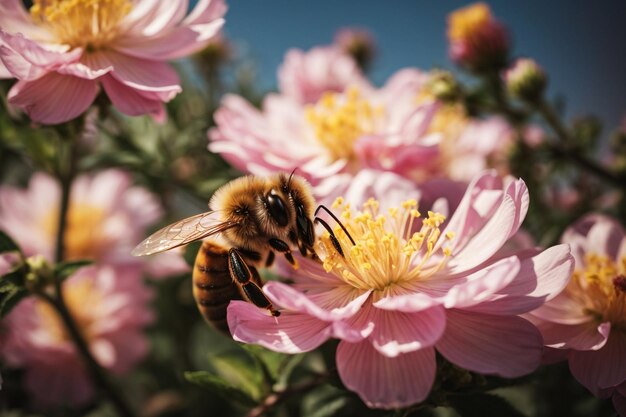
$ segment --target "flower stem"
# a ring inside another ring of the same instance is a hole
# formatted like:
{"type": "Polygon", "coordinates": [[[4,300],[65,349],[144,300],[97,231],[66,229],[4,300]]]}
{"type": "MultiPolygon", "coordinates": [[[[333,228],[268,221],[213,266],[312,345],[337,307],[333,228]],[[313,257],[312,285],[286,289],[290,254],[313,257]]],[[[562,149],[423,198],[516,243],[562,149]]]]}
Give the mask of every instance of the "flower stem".
{"type": "Polygon", "coordinates": [[[332,375],[328,373],[320,374],[309,381],[277,392],[274,392],[268,395],[263,402],[256,407],[250,410],[246,417],[259,417],[268,412],[278,404],[294,395],[305,393],[314,389],[327,380],[332,375]]]}
{"type": "Polygon", "coordinates": [[[584,169],[602,179],[607,181],[620,188],[624,188],[626,183],[626,178],[622,178],[618,175],[597,164],[596,162],[582,154],[572,146],[572,141],[569,133],[551,106],[544,100],[537,102],[536,109],[538,112],[553,130],[559,139],[559,143],[550,145],[551,150],[556,154],[570,159],[584,169]]]}
{"type": "Polygon", "coordinates": [[[135,414],[130,406],[124,399],[119,391],[109,379],[104,370],[93,357],[85,340],[65,303],[60,283],[55,279],[56,298],[44,293],[37,294],[50,304],[59,314],[70,336],[85,364],[92,379],[99,388],[104,391],[116,410],[120,417],[135,417],[135,414]]]}
{"type": "MultiPolygon", "coordinates": [[[[120,417],[134,417],[135,415],[131,407],[125,400],[117,388],[109,379],[105,371],[94,358],[85,339],[70,312],[65,301],[61,280],[55,275],[54,280],[54,297],[44,292],[36,293],[51,305],[58,313],[73,342],[85,364],[94,383],[106,394],[118,413],[120,417]]],[[[71,186],[76,172],[76,154],[74,141],[66,138],[61,138],[61,145],[59,149],[59,165],[57,171],[57,176],[61,184],[61,198],[59,210],[58,227],[56,238],[55,263],[62,262],[65,258],[65,250],[64,237],[67,229],[71,192],[71,186]]],[[[72,131],[73,138],[79,134],[80,128],[78,132],[72,131]]]]}

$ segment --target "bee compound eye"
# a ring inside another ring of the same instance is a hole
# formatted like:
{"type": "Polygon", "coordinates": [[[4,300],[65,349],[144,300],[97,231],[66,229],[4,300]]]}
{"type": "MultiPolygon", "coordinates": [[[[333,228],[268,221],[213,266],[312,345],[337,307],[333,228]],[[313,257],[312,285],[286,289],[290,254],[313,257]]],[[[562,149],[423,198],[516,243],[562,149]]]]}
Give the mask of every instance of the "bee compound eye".
{"type": "Polygon", "coordinates": [[[285,204],[279,195],[272,191],[266,196],[267,203],[267,207],[271,217],[279,226],[284,227],[288,225],[289,219],[287,210],[285,204]]]}

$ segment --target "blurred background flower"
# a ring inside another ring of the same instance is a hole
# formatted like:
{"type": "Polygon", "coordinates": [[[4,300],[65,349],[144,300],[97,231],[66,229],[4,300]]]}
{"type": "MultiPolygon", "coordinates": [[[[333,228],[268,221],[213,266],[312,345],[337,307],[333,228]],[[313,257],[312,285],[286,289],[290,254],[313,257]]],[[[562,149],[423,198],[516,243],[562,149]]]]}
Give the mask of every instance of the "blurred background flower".
{"type": "MultiPolygon", "coordinates": [[[[114,268],[105,266],[83,268],[63,283],[67,307],[73,316],[92,353],[100,365],[118,375],[128,373],[148,352],[150,348],[143,331],[153,320],[154,316],[148,305],[152,292],[140,281],[141,269],[129,267],[114,268]]],[[[52,406],[83,406],[93,399],[95,388],[81,359],[57,312],[46,301],[32,298],[22,301],[1,323],[0,354],[7,365],[26,369],[25,384],[30,395],[39,407],[52,406]]]]}
{"type": "Polygon", "coordinates": [[[82,0],[51,2],[36,0],[27,12],[21,0],[5,0],[0,6],[0,31],[2,74],[19,80],[9,92],[8,101],[28,113],[34,121],[46,124],[55,124],[70,120],[85,112],[94,101],[102,86],[107,97],[120,112],[130,115],[149,114],[161,121],[165,116],[163,105],[181,91],[179,76],[165,61],[185,56],[204,48],[221,27],[226,7],[223,0],[201,1],[188,16],[186,1],[145,1],[138,5],[126,0],[110,0],[96,3],[82,0]]]}
{"type": "MultiPolygon", "coordinates": [[[[82,175],[73,183],[66,230],[64,235],[65,255],[67,260],[92,260],[99,264],[118,266],[136,266],[151,277],[161,277],[184,272],[189,270],[179,251],[168,252],[148,259],[130,256],[133,247],[144,238],[150,226],[154,225],[164,214],[157,198],[146,190],[132,184],[132,179],[128,173],[113,169],[90,175],[82,175]]],[[[16,238],[27,255],[43,255],[49,262],[54,259],[58,225],[60,197],[60,186],[56,180],[44,173],[37,173],[32,176],[26,189],[4,186],[0,187],[0,228],[16,238]]]]}

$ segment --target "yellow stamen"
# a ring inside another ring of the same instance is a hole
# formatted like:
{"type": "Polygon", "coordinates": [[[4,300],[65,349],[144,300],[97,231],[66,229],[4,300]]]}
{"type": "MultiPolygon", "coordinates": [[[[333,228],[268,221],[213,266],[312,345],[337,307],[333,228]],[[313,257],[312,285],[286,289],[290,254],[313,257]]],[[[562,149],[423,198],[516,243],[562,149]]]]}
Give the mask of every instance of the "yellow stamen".
{"type": "Polygon", "coordinates": [[[387,215],[379,214],[379,202],[370,199],[362,207],[361,211],[352,212],[348,204],[344,205],[342,215],[344,225],[354,240],[354,245],[341,227],[336,227],[333,232],[344,250],[344,256],[338,255],[327,232],[318,239],[319,253],[323,260],[324,269],[335,274],[350,285],[362,290],[371,290],[384,293],[397,286],[401,287],[412,281],[426,279],[443,267],[452,253],[450,247],[442,248],[441,232],[439,228],[445,220],[445,216],[430,211],[427,219],[423,220],[419,231],[414,231],[413,223],[419,216],[417,200],[409,200],[397,207],[388,210],[387,215]]]}
{"type": "Polygon", "coordinates": [[[132,3],[127,0],[35,0],[30,12],[34,21],[49,28],[57,37],[59,42],[66,44],[73,48],[78,47],[89,49],[99,49],[111,43],[118,34],[119,21],[132,10],[132,3]]]}
{"type": "Polygon", "coordinates": [[[343,93],[328,92],[323,95],[316,105],[310,105],[305,110],[305,118],[313,129],[316,139],[327,148],[333,159],[354,159],[354,144],[362,135],[374,133],[379,119],[383,116],[384,110],[379,107],[375,107],[365,99],[361,97],[361,91],[356,87],[350,87],[343,93]]]}
{"type": "Polygon", "coordinates": [[[607,256],[594,253],[586,253],[583,268],[576,270],[567,288],[568,293],[585,307],[585,311],[597,321],[610,321],[614,327],[626,330],[626,294],[620,285],[620,280],[626,273],[626,256],[616,262],[607,256]]]}

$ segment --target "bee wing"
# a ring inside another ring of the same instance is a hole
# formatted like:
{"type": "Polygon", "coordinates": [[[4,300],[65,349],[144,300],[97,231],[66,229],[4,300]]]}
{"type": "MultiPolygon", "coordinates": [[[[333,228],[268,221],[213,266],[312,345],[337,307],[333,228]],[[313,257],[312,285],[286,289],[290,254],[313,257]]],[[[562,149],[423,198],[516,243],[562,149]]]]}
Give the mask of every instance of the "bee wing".
{"type": "Polygon", "coordinates": [[[228,221],[222,221],[218,218],[215,211],[209,211],[177,221],[159,230],[148,237],[134,248],[131,254],[135,256],[142,256],[162,252],[224,231],[237,225],[237,223],[228,221]]]}

